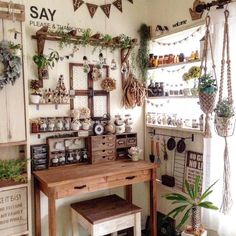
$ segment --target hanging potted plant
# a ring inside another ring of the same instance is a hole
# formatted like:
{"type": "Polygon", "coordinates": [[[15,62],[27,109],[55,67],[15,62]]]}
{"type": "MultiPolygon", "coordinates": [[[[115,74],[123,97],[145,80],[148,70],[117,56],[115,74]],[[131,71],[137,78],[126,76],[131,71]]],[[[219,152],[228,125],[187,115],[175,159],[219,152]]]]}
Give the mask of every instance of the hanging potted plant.
{"type": "Polygon", "coordinates": [[[30,99],[31,103],[35,104],[39,104],[41,96],[40,85],[39,80],[31,80],[30,83],[30,88],[32,91],[30,95],[30,99]]]}
{"type": "Polygon", "coordinates": [[[36,64],[39,70],[39,75],[40,79],[47,79],[49,78],[48,67],[53,68],[55,66],[55,62],[58,62],[59,60],[59,53],[56,51],[52,51],[48,56],[42,55],[34,55],[33,58],[34,63],[36,64]]]}
{"type": "Polygon", "coordinates": [[[215,109],[215,127],[217,132],[219,136],[225,137],[232,136],[234,131],[235,117],[234,118],[235,112],[232,102],[231,104],[227,98],[223,99],[224,100],[219,101],[215,109]]]}
{"type": "Polygon", "coordinates": [[[162,196],[173,203],[171,204],[177,204],[178,206],[169,212],[168,216],[173,216],[175,219],[179,214],[184,212],[184,215],[180,222],[177,226],[177,230],[184,226],[187,220],[191,219],[191,225],[186,227],[184,231],[182,232],[181,236],[206,236],[207,232],[201,224],[201,216],[200,212],[201,208],[211,209],[214,210],[219,210],[212,202],[205,200],[212,192],[212,188],[216,183],[217,181],[210,186],[202,195],[199,187],[200,179],[200,175],[195,178],[194,184],[192,185],[185,179],[185,188],[187,196],[182,194],[176,193],[172,193],[162,196]]]}

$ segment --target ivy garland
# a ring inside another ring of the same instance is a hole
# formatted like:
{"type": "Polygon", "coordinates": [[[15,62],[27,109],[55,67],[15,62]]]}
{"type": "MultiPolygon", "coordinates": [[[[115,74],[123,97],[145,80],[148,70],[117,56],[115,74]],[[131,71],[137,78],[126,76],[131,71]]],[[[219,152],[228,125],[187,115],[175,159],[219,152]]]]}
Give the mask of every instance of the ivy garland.
{"type": "Polygon", "coordinates": [[[1,41],[0,44],[0,63],[2,63],[4,67],[2,72],[0,72],[0,89],[1,89],[8,84],[10,84],[14,85],[15,81],[20,78],[21,74],[21,58],[18,56],[14,54],[14,49],[11,49],[10,44],[11,46],[10,42],[6,41],[1,41]]]}

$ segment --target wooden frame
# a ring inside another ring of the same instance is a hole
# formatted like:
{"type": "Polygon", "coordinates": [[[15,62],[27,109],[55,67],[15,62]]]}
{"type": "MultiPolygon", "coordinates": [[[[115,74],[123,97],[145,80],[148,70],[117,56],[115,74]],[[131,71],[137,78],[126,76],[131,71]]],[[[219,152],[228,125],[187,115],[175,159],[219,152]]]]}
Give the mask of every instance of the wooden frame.
{"type": "MultiPolygon", "coordinates": [[[[90,67],[90,72],[88,73],[87,80],[87,90],[74,90],[73,77],[73,71],[74,67],[81,67],[84,65],[81,63],[69,63],[69,68],[70,86],[70,90],[73,90],[74,92],[74,96],[88,96],[88,108],[89,108],[91,112],[91,116],[93,120],[97,120],[103,118],[101,117],[94,117],[94,97],[97,96],[104,96],[106,97],[106,101],[107,107],[106,106],[107,114],[111,115],[110,114],[110,93],[102,90],[94,90],[94,83],[92,79],[92,68],[96,65],[91,64],[89,65],[90,67]]],[[[104,64],[103,68],[106,69],[106,77],[109,77],[109,66],[105,65],[104,64]]],[[[73,111],[74,107],[74,100],[71,99],[70,107],[73,111]]]]}
{"type": "Polygon", "coordinates": [[[25,20],[25,6],[20,4],[18,4],[7,2],[0,1],[0,8],[2,8],[2,10],[0,12],[0,17],[1,19],[10,20],[14,20],[22,22],[26,21],[25,20]]]}

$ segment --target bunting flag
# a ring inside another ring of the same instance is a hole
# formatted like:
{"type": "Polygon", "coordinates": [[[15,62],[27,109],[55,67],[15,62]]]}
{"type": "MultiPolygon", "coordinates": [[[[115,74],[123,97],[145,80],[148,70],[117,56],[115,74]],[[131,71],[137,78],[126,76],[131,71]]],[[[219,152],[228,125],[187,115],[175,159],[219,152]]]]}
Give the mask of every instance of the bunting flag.
{"type": "MultiPolygon", "coordinates": [[[[117,0],[109,1],[112,3],[102,5],[98,5],[90,3],[85,0],[73,0],[73,3],[74,11],[78,10],[78,8],[85,3],[87,6],[89,13],[92,19],[95,14],[97,10],[97,9],[99,6],[107,17],[108,19],[110,16],[111,6],[113,5],[115,7],[121,12],[123,12],[123,8],[122,3],[123,0],[117,0]]],[[[128,1],[133,4],[133,0],[126,0],[128,1]]]]}
{"type": "Polygon", "coordinates": [[[113,4],[118,10],[122,12],[122,0],[117,0],[113,2],[113,4]]]}
{"type": "Polygon", "coordinates": [[[95,14],[98,7],[99,6],[94,4],[88,3],[86,3],[88,9],[91,17],[92,19],[95,14]]]}
{"type": "Polygon", "coordinates": [[[108,19],[110,15],[111,4],[104,4],[106,5],[101,5],[100,7],[103,11],[104,13],[107,17],[108,19]]]}
{"type": "Polygon", "coordinates": [[[74,10],[75,11],[85,2],[82,0],[73,0],[73,4],[74,10]]]}

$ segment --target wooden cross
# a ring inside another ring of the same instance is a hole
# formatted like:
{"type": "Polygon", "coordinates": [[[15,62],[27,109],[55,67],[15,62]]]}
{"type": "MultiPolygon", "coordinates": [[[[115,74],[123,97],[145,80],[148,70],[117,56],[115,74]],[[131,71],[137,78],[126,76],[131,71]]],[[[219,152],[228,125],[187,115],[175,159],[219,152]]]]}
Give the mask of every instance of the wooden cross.
{"type": "MultiPolygon", "coordinates": [[[[94,90],[94,85],[92,77],[92,70],[95,65],[91,64],[89,64],[90,70],[87,77],[87,85],[88,89],[86,90],[78,90],[74,89],[73,80],[73,71],[74,67],[83,67],[83,64],[81,63],[69,63],[69,67],[70,85],[70,90],[73,90],[74,92],[73,96],[87,96],[88,98],[88,108],[90,109],[91,113],[91,117],[93,120],[97,120],[103,118],[101,117],[94,117],[94,98],[97,96],[105,96],[106,98],[106,113],[110,115],[110,93],[103,90],[94,90]]],[[[103,65],[103,69],[106,69],[106,77],[109,77],[109,66],[105,65],[103,65]]],[[[74,107],[74,99],[71,99],[70,106],[70,107],[73,111],[74,107]]]]}

